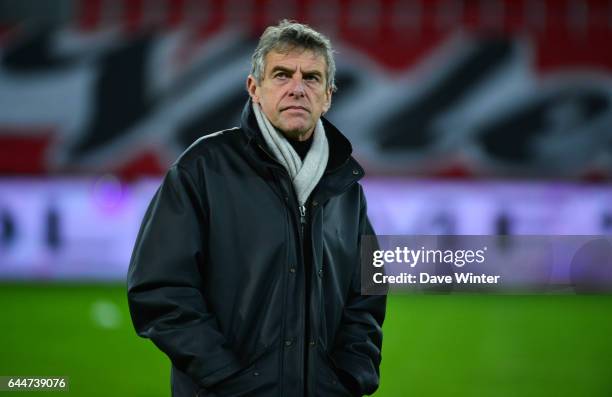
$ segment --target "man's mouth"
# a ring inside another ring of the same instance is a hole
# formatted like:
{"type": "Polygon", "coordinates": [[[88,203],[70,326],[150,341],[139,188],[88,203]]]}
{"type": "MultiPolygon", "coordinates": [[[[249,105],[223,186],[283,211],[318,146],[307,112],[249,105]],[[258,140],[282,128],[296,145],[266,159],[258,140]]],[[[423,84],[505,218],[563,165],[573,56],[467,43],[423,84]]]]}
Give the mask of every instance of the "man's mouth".
{"type": "Polygon", "coordinates": [[[282,108],[281,111],[292,110],[297,110],[307,112],[309,112],[310,111],[306,108],[302,106],[289,106],[282,108]]]}

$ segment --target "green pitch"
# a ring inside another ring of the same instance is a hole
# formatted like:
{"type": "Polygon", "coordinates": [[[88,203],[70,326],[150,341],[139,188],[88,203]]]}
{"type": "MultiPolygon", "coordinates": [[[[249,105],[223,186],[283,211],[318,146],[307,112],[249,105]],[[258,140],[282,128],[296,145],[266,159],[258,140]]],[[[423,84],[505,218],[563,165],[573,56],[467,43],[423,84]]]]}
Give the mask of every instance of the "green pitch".
{"type": "MultiPolygon", "coordinates": [[[[503,396],[608,397],[612,395],[612,296],[519,296],[420,295],[390,297],[385,328],[381,388],[376,397],[427,396],[503,396]]],[[[21,393],[17,395],[123,396],[140,397],[169,396],[169,361],[149,341],[136,337],[131,325],[123,285],[0,284],[0,299],[2,306],[0,325],[0,375],[39,376],[69,376],[71,389],[67,392],[21,393]]]]}

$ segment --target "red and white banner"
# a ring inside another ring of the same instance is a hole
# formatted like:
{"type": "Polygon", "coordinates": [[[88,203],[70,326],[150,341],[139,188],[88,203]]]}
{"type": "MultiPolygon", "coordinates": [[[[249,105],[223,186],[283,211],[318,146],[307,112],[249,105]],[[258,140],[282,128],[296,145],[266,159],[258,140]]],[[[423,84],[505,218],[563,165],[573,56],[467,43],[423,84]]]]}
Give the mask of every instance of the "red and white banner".
{"type": "Polygon", "coordinates": [[[127,177],[161,173],[182,150],[200,136],[236,125],[246,97],[244,86],[256,40],[264,27],[286,17],[306,22],[329,35],[337,47],[338,90],[328,117],[352,140],[357,156],[371,174],[436,176],[554,178],[602,181],[612,178],[612,1],[493,1],[444,0],[430,1],[358,0],[292,1],[77,0],[49,2],[64,6],[52,8],[32,0],[15,9],[3,9],[0,30],[0,175],[55,175],[112,173],[127,177]]]}

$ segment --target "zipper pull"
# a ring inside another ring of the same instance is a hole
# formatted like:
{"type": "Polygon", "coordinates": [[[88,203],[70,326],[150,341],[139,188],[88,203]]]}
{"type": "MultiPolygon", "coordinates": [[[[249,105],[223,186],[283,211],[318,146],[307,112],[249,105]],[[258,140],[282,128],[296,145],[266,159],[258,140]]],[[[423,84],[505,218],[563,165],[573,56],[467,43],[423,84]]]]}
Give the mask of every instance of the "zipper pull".
{"type": "Polygon", "coordinates": [[[304,231],[306,222],[306,207],[302,205],[298,207],[300,215],[300,230],[303,240],[304,235],[304,231]]]}

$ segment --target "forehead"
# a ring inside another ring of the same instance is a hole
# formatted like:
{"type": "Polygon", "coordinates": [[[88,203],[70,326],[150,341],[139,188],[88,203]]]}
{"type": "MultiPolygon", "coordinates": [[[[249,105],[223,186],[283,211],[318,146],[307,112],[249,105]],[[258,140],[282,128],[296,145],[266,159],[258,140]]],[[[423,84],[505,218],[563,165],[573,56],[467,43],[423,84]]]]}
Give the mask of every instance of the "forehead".
{"type": "Polygon", "coordinates": [[[291,69],[305,69],[311,71],[318,71],[324,74],[327,66],[324,56],[309,49],[296,48],[288,51],[284,51],[280,52],[276,50],[272,50],[265,55],[265,73],[271,71],[274,67],[279,66],[285,67],[291,69]]]}

